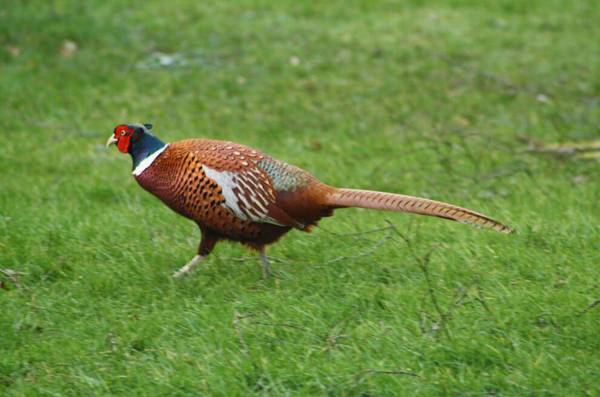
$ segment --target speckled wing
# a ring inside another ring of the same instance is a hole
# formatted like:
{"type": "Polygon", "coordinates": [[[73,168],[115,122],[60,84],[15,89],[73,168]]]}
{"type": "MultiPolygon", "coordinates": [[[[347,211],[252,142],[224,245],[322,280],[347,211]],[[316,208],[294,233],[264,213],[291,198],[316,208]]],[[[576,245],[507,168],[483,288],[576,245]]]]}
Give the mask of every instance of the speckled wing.
{"type": "Polygon", "coordinates": [[[259,163],[270,159],[257,151],[245,146],[229,142],[212,140],[189,140],[173,143],[179,146],[186,147],[187,153],[186,164],[195,170],[201,179],[206,179],[205,188],[197,191],[198,195],[206,194],[206,188],[212,189],[217,197],[218,204],[226,208],[240,220],[258,223],[265,223],[302,229],[304,225],[293,218],[277,206],[277,193],[272,180],[268,173],[260,167],[259,163]]]}

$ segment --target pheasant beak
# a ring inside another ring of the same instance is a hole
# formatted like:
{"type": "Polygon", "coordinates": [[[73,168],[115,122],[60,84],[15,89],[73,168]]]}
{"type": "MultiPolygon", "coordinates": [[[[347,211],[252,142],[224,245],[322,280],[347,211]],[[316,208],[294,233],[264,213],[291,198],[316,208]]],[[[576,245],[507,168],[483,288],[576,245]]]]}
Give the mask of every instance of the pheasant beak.
{"type": "Polygon", "coordinates": [[[107,149],[111,144],[115,144],[119,141],[118,140],[114,135],[111,135],[108,140],[106,144],[107,149]]]}

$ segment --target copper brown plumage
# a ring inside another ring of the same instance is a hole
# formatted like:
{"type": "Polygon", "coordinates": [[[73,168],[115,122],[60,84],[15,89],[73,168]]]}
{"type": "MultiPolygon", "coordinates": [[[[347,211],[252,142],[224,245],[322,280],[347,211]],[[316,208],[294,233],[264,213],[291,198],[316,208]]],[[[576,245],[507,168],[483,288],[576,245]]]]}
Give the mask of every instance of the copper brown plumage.
{"type": "Polygon", "coordinates": [[[197,256],[173,275],[178,276],[186,273],[210,253],[219,240],[234,240],[260,251],[264,275],[268,275],[268,262],[264,249],[266,245],[273,243],[293,228],[308,231],[322,218],[333,214],[333,210],[338,208],[357,207],[406,212],[435,216],[490,228],[505,233],[512,231],[509,227],[484,215],[467,209],[442,202],[398,194],[331,187],[319,181],[307,171],[272,158],[252,148],[231,142],[203,139],[191,139],[165,144],[148,132],[150,125],[131,124],[117,126],[108,143],[116,143],[121,151],[130,153],[134,161],[134,176],[141,186],[159,198],[174,211],[196,222],[202,234],[197,256]]]}

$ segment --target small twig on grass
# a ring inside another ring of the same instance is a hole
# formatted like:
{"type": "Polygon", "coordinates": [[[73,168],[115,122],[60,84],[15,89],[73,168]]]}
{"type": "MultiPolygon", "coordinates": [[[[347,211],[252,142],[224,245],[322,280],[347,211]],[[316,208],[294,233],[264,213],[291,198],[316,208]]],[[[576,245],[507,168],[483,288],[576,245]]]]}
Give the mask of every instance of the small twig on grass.
{"type": "Polygon", "coordinates": [[[330,231],[320,226],[318,230],[323,230],[325,233],[333,235],[339,237],[349,237],[360,236],[368,234],[375,233],[383,231],[391,230],[393,228],[388,225],[388,226],[384,227],[376,228],[358,232],[348,233],[338,233],[330,231]]]}
{"type": "Polygon", "coordinates": [[[250,324],[254,324],[259,325],[266,326],[281,327],[294,329],[302,331],[311,331],[306,328],[298,325],[287,323],[272,323],[256,321],[251,321],[250,324]]]}
{"type": "Polygon", "coordinates": [[[344,260],[352,260],[356,259],[370,255],[376,251],[391,237],[391,228],[387,228],[388,232],[369,249],[363,252],[356,255],[348,256],[340,256],[336,258],[324,262],[324,264],[329,264],[344,260]]]}
{"type": "Polygon", "coordinates": [[[528,172],[529,168],[524,162],[520,162],[507,167],[496,169],[489,173],[485,174],[480,174],[471,179],[478,182],[497,179],[505,177],[511,176],[520,172],[528,172]]]}
{"type": "Polygon", "coordinates": [[[417,373],[411,371],[403,370],[383,370],[367,369],[359,373],[359,375],[405,375],[414,377],[421,378],[417,373]]]}
{"type": "MultiPolygon", "coordinates": [[[[433,332],[441,329],[450,340],[451,336],[447,326],[448,321],[450,320],[455,309],[463,305],[465,297],[467,296],[467,289],[461,288],[456,290],[451,303],[444,311],[439,302],[429,268],[431,256],[440,245],[434,245],[423,255],[419,255],[414,248],[413,240],[401,232],[388,221],[385,221],[394,229],[392,229],[406,244],[411,255],[423,273],[427,287],[427,291],[432,304],[436,312],[438,317],[435,321],[432,327],[433,332]]],[[[421,327],[422,331],[425,328],[421,327]]]]}
{"type": "Polygon", "coordinates": [[[530,139],[527,141],[528,145],[527,152],[548,153],[553,153],[561,155],[571,155],[581,153],[600,151],[600,140],[585,142],[576,142],[557,144],[548,144],[530,139]]]}
{"type": "MultiPolygon", "coordinates": [[[[256,316],[254,314],[250,314],[242,315],[235,311],[232,323],[243,351],[244,351],[247,355],[250,351],[243,334],[241,325],[243,320],[248,319],[256,316]]],[[[244,324],[253,325],[279,327],[288,328],[304,332],[315,335],[311,330],[305,327],[296,324],[288,323],[284,323],[268,322],[260,321],[250,320],[244,324]]]]}
{"type": "Polygon", "coordinates": [[[468,293],[467,294],[467,289],[460,287],[455,292],[452,303],[449,306],[446,310],[444,314],[444,319],[445,321],[451,319],[453,313],[455,309],[459,307],[463,304],[465,297],[467,297],[468,293]]]}
{"type": "Polygon", "coordinates": [[[488,314],[495,320],[495,317],[493,312],[487,304],[484,296],[483,295],[483,291],[480,284],[478,282],[476,285],[477,294],[474,299],[481,304],[481,305],[488,314]]]}
{"type": "MultiPolygon", "coordinates": [[[[436,312],[438,313],[439,319],[436,323],[437,326],[442,329],[448,338],[451,338],[449,333],[445,326],[445,321],[449,316],[449,312],[444,312],[439,303],[435,291],[429,270],[429,265],[432,253],[439,247],[437,245],[433,245],[424,255],[418,255],[415,250],[411,239],[394,227],[394,230],[399,237],[405,242],[411,255],[414,259],[423,273],[427,287],[428,294],[436,312]]],[[[390,225],[392,225],[391,222],[387,221],[390,225]]]]}
{"type": "Polygon", "coordinates": [[[528,153],[541,154],[548,154],[563,158],[572,157],[576,159],[589,160],[600,160],[600,140],[571,142],[553,143],[546,143],[527,136],[518,136],[518,140],[527,144],[527,148],[523,150],[528,153]]]}
{"type": "Polygon", "coordinates": [[[513,93],[523,92],[538,93],[538,90],[533,89],[530,87],[519,85],[501,76],[480,69],[476,67],[470,66],[455,60],[446,54],[438,52],[433,52],[432,54],[449,65],[468,72],[482,77],[499,85],[513,93]]]}
{"type": "MultiPolygon", "coordinates": [[[[257,257],[251,256],[244,256],[242,257],[238,257],[227,259],[234,262],[245,262],[256,261],[257,257]]],[[[271,256],[268,256],[269,261],[274,262],[288,264],[286,263],[290,263],[290,261],[289,261],[271,256]]]]}
{"type": "Polygon", "coordinates": [[[597,306],[600,305],[600,299],[597,299],[589,305],[582,311],[580,312],[578,316],[580,317],[584,315],[588,312],[593,309],[597,306]]]}

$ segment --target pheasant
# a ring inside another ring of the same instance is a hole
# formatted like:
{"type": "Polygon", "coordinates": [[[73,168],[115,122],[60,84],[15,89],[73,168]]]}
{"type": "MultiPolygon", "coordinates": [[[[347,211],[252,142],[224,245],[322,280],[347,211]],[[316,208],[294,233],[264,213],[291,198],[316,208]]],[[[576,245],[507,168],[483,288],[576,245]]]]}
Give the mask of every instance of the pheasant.
{"type": "Polygon", "coordinates": [[[308,232],[321,218],[331,216],[335,209],[355,207],[413,213],[438,217],[481,226],[505,233],[513,232],[511,228],[485,215],[447,203],[399,194],[327,186],[305,170],[275,159],[247,146],[231,142],[206,139],[188,139],[167,144],[149,132],[152,124],[123,124],[116,126],[106,145],[115,144],[121,153],[130,153],[133,163],[133,175],[140,186],[157,197],[173,210],[197,223],[202,234],[197,253],[188,263],[174,273],[172,277],[179,277],[187,273],[207,257],[220,240],[236,241],[260,252],[263,277],[269,276],[269,262],[264,249],[294,228],[308,232]]]}

